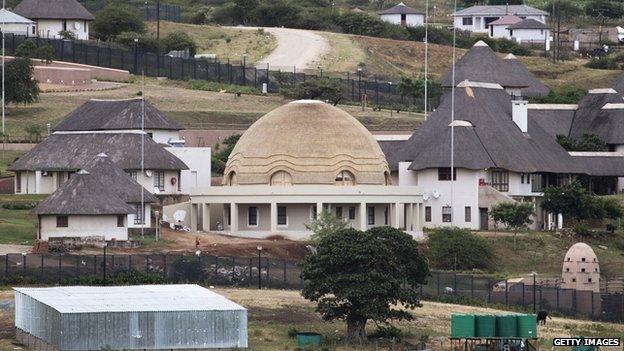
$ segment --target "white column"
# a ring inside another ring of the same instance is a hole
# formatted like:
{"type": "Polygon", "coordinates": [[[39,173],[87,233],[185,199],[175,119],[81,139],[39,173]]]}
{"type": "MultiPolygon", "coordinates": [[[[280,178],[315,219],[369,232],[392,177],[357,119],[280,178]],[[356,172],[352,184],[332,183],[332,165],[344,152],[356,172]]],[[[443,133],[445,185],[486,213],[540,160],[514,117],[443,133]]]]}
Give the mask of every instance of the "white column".
{"type": "Polygon", "coordinates": [[[400,218],[399,203],[395,203],[393,207],[394,207],[394,211],[393,216],[394,214],[394,220],[393,227],[398,229],[399,227],[400,229],[400,218]]]}
{"type": "Polygon", "coordinates": [[[34,193],[40,193],[41,186],[41,182],[42,172],[40,171],[35,171],[35,184],[34,193]]]}
{"type": "Polygon", "coordinates": [[[360,230],[364,231],[367,230],[367,204],[363,202],[361,202],[359,206],[360,206],[359,210],[360,222],[360,230]]]}
{"type": "Polygon", "coordinates": [[[270,207],[270,229],[271,233],[273,233],[277,232],[277,203],[273,202],[271,202],[270,207]]]}
{"type": "Polygon", "coordinates": [[[406,203],[405,205],[404,203],[405,209],[405,230],[408,231],[412,231],[413,221],[413,204],[411,203],[406,203]]]}
{"type": "Polygon", "coordinates": [[[560,212],[558,215],[557,213],[557,229],[562,229],[563,227],[563,216],[560,212]]]}
{"type": "Polygon", "coordinates": [[[316,211],[317,219],[321,217],[320,216],[323,210],[323,203],[321,202],[317,202],[316,207],[316,211]]]}
{"type": "Polygon", "coordinates": [[[207,232],[210,231],[210,204],[206,203],[201,207],[203,208],[202,217],[202,230],[207,232]]]}
{"type": "Polygon", "coordinates": [[[413,230],[417,232],[421,232],[422,230],[422,223],[421,212],[422,204],[418,203],[417,202],[414,206],[414,215],[415,219],[414,224],[414,228],[413,230]]]}
{"type": "Polygon", "coordinates": [[[231,203],[230,206],[230,214],[231,218],[230,233],[234,233],[238,232],[238,204],[236,203],[231,203]]]}
{"type": "Polygon", "coordinates": [[[201,205],[197,204],[191,203],[190,223],[189,224],[191,231],[197,231],[198,227],[198,207],[201,205]]]}

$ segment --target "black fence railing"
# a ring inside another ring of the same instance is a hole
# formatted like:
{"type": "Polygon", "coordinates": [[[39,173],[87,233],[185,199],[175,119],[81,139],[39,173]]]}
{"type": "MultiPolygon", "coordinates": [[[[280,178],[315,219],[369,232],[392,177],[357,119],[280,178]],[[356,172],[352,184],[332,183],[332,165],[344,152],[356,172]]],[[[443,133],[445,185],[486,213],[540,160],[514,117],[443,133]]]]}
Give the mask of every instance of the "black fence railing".
{"type": "Polygon", "coordinates": [[[156,21],[160,15],[160,20],[164,21],[177,22],[181,22],[181,8],[179,5],[161,4],[159,10],[156,5],[149,5],[141,7],[140,9],[145,16],[145,21],[156,21]]]}
{"type": "Polygon", "coordinates": [[[244,61],[232,61],[222,62],[218,60],[199,58],[182,58],[142,51],[138,47],[130,48],[125,46],[107,42],[37,38],[6,33],[6,51],[8,55],[13,54],[18,46],[27,40],[31,40],[38,46],[49,44],[53,47],[55,60],[72,62],[109,68],[127,70],[134,74],[142,74],[153,77],[164,77],[177,80],[192,79],[245,86],[252,86],[260,90],[266,84],[268,93],[276,93],[285,88],[289,88],[305,81],[324,77],[338,82],[342,92],[342,102],[365,103],[369,106],[405,109],[416,104],[420,109],[424,104],[424,98],[414,98],[400,95],[397,82],[366,77],[362,71],[354,74],[327,72],[319,70],[318,74],[310,74],[298,71],[294,68],[290,71],[272,70],[270,66],[259,68],[246,65],[244,61]]]}
{"type": "MultiPolygon", "coordinates": [[[[50,254],[10,254],[0,256],[0,282],[4,285],[37,284],[83,284],[137,284],[149,281],[160,283],[180,283],[185,282],[227,286],[262,287],[285,289],[300,289],[303,285],[300,268],[296,262],[263,257],[241,258],[169,253],[168,254],[92,255],[50,254]],[[132,274],[137,272],[144,273],[139,278],[132,274]]],[[[519,283],[487,276],[434,271],[420,291],[424,298],[469,304],[497,305],[529,311],[546,310],[564,315],[583,316],[597,320],[624,322],[624,293],[603,293],[519,283]]]]}

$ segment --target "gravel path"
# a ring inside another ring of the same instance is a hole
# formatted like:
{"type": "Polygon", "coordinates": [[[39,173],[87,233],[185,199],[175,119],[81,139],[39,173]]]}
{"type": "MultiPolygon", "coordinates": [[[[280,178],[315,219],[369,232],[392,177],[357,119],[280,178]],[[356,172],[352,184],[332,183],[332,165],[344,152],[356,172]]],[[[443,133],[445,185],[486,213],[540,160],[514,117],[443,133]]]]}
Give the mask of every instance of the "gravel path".
{"type": "MultiPolygon", "coordinates": [[[[276,37],[278,45],[276,49],[270,54],[258,62],[256,67],[261,68],[266,68],[268,63],[273,70],[293,71],[294,67],[297,70],[317,68],[318,62],[323,55],[328,52],[330,48],[328,40],[315,32],[306,30],[285,28],[267,28],[262,29],[276,37]]],[[[234,27],[239,29],[258,30],[258,27],[234,27]]]]}

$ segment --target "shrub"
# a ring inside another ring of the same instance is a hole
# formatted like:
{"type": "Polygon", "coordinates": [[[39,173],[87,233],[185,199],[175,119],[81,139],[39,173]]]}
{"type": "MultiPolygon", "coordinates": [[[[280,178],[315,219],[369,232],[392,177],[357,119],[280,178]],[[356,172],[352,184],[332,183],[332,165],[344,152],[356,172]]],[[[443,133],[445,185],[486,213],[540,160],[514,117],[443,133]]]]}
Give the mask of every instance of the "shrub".
{"type": "Polygon", "coordinates": [[[139,39],[136,44],[139,49],[144,52],[158,52],[162,51],[163,46],[161,42],[157,39],[153,37],[148,35],[135,32],[122,32],[117,36],[115,40],[119,43],[127,46],[133,48],[135,44],[135,39],[139,39]]]}
{"type": "Polygon", "coordinates": [[[428,234],[429,258],[431,263],[434,268],[450,270],[461,270],[484,269],[490,268],[494,253],[493,248],[487,240],[474,234],[469,229],[453,228],[440,228],[434,229],[428,234]]]}
{"type": "Polygon", "coordinates": [[[593,58],[588,62],[584,65],[589,68],[598,69],[615,70],[619,69],[619,65],[618,64],[613,58],[609,57],[596,57],[598,58],[593,58]]]}
{"type": "Polygon", "coordinates": [[[28,210],[32,209],[37,206],[37,203],[29,202],[8,202],[2,204],[2,208],[10,210],[28,210]]]}
{"type": "Polygon", "coordinates": [[[15,56],[30,59],[37,58],[42,60],[42,62],[49,63],[53,62],[54,56],[54,51],[53,47],[49,44],[45,44],[38,47],[33,40],[27,40],[16,48],[15,52],[15,56]]]}
{"type": "Polygon", "coordinates": [[[188,50],[191,57],[195,55],[197,51],[197,45],[193,39],[187,33],[179,31],[170,32],[166,37],[162,39],[162,44],[163,48],[167,51],[182,50],[188,50]]]}
{"type": "Polygon", "coordinates": [[[568,151],[608,151],[608,145],[597,135],[588,133],[584,133],[580,138],[576,138],[570,137],[563,135],[557,135],[556,138],[557,142],[565,149],[568,151]]]}
{"type": "Polygon", "coordinates": [[[585,89],[572,86],[568,86],[562,88],[558,90],[551,90],[547,96],[541,96],[531,97],[530,100],[532,103],[555,104],[576,104],[585,96],[587,92],[585,89]]]}
{"type": "Polygon", "coordinates": [[[145,24],[141,15],[138,11],[128,6],[123,6],[118,3],[112,3],[96,13],[96,17],[92,24],[92,31],[94,36],[98,39],[107,41],[115,39],[120,34],[124,32],[134,32],[142,34],[146,32],[145,24]]]}
{"type": "Polygon", "coordinates": [[[338,80],[327,78],[319,78],[302,82],[291,88],[284,88],[279,92],[286,97],[294,99],[314,99],[326,101],[336,104],[343,98],[342,86],[338,80]]]}
{"type": "Polygon", "coordinates": [[[573,230],[575,234],[576,235],[582,237],[590,237],[594,235],[594,233],[587,224],[581,223],[579,223],[574,226],[573,230]]]}
{"type": "Polygon", "coordinates": [[[229,93],[240,94],[256,95],[260,95],[263,93],[255,87],[248,86],[244,86],[207,81],[201,80],[188,80],[186,87],[193,90],[212,91],[225,91],[229,93]]]}
{"type": "Polygon", "coordinates": [[[406,337],[406,333],[400,329],[392,325],[388,324],[389,325],[379,325],[375,331],[369,335],[370,338],[379,339],[379,338],[384,339],[389,339],[402,340],[406,337]]]}
{"type": "Polygon", "coordinates": [[[295,338],[299,332],[300,331],[296,328],[292,326],[287,330],[287,336],[290,338],[295,338]]]}

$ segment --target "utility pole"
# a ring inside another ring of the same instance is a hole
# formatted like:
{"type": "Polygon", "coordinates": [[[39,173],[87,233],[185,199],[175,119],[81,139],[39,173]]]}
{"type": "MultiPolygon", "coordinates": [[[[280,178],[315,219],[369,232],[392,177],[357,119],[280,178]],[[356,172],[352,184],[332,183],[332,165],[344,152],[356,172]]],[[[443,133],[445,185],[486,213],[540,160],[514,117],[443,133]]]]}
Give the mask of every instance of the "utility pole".
{"type": "Polygon", "coordinates": [[[552,0],[551,22],[552,30],[553,43],[552,48],[552,59],[553,63],[556,63],[556,36],[555,15],[555,0],[552,0]]]}

